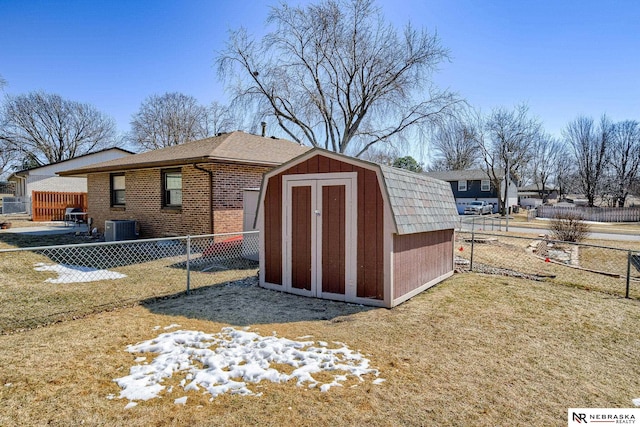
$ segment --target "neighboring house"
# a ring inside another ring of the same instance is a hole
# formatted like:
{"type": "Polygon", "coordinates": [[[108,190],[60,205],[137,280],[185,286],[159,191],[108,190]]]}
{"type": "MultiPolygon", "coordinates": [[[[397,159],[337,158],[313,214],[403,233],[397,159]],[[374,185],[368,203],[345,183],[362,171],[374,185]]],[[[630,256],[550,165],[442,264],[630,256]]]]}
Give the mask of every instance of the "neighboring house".
{"type": "Polygon", "coordinates": [[[558,189],[553,185],[547,185],[544,192],[538,189],[537,185],[534,184],[526,186],[518,188],[518,193],[519,205],[528,208],[533,208],[548,202],[557,200],[559,195],[558,189]]]}
{"type": "Polygon", "coordinates": [[[259,187],[264,173],[304,152],[310,148],[287,140],[262,137],[237,131],[200,140],[147,152],[82,168],[64,171],[59,175],[86,177],[88,184],[88,216],[99,231],[104,231],[106,220],[136,220],[141,237],[158,237],[238,232],[243,230],[243,189],[259,187]]]}
{"type": "Polygon", "coordinates": [[[454,232],[458,219],[455,202],[449,185],[442,181],[402,169],[377,164],[316,148],[268,172],[264,177],[258,205],[257,225],[260,230],[260,285],[267,288],[307,296],[375,306],[393,307],[452,275],[454,267],[454,232]]]}
{"type": "MultiPolygon", "coordinates": [[[[77,193],[87,193],[87,182],[85,177],[61,177],[56,174],[65,170],[78,168],[97,163],[133,155],[131,151],[115,147],[98,151],[55,163],[15,172],[9,176],[8,181],[15,183],[15,198],[12,199],[15,205],[19,205],[22,207],[14,207],[13,212],[28,212],[35,221],[37,216],[31,210],[31,204],[33,192],[77,193]]],[[[64,206],[60,207],[56,206],[52,210],[64,212],[64,206]]],[[[44,220],[62,219],[62,214],[58,214],[59,218],[48,218],[44,220]]],[[[60,200],[65,200],[64,194],[60,200]]]]}
{"type": "Polygon", "coordinates": [[[62,171],[84,167],[88,165],[99,163],[132,155],[133,152],[119,148],[109,148],[59,162],[15,172],[9,176],[8,181],[15,183],[15,196],[20,197],[30,197],[33,191],[64,192],[87,192],[87,183],[85,177],[61,177],[56,174],[62,171]]]}
{"type": "MultiPolygon", "coordinates": [[[[465,206],[472,201],[479,200],[483,200],[492,204],[494,208],[493,212],[497,214],[499,196],[497,190],[491,182],[488,174],[483,169],[475,169],[473,170],[439,171],[427,172],[426,175],[434,178],[449,182],[455,198],[458,212],[459,214],[463,214],[465,206]]],[[[508,200],[508,206],[514,206],[518,204],[516,183],[513,179],[509,181],[508,200]]],[[[504,172],[499,172],[498,176],[501,180],[505,180],[505,176],[504,172]]],[[[505,186],[503,183],[501,190],[503,193],[505,186]]]]}

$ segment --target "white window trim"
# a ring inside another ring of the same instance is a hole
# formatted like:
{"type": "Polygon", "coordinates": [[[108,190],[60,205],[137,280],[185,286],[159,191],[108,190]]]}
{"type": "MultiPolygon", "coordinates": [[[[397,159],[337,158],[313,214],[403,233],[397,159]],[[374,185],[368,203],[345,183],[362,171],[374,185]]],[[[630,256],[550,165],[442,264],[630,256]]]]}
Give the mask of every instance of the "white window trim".
{"type": "Polygon", "coordinates": [[[465,180],[459,180],[458,183],[458,191],[462,192],[463,191],[467,191],[468,187],[467,185],[467,181],[465,180]]]}
{"type": "Polygon", "coordinates": [[[481,191],[489,192],[491,189],[490,180],[481,180],[481,191]]]}

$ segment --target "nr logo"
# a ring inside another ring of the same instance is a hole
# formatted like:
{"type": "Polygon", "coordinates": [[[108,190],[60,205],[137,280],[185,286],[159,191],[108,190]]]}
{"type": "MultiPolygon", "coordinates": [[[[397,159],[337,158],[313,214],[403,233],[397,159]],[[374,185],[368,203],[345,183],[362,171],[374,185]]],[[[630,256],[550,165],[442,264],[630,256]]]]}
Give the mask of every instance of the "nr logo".
{"type": "Polygon", "coordinates": [[[572,414],[573,421],[579,423],[587,423],[586,414],[584,413],[577,413],[573,412],[572,414]]]}

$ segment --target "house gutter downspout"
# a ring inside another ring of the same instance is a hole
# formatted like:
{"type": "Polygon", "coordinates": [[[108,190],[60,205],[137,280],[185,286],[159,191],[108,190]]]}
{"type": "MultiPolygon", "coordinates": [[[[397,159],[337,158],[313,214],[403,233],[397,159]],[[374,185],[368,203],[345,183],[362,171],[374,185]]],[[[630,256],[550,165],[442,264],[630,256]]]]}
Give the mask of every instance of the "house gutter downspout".
{"type": "Polygon", "coordinates": [[[209,170],[203,168],[194,163],[193,166],[196,169],[205,172],[209,175],[209,222],[210,228],[209,233],[214,235],[214,223],[213,200],[213,172],[209,170]]]}

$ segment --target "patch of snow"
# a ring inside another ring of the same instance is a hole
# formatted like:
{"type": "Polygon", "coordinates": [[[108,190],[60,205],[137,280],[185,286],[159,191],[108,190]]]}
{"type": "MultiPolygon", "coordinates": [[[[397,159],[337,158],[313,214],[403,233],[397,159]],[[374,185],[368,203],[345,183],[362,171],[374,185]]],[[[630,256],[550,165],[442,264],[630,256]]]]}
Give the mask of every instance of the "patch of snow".
{"type": "Polygon", "coordinates": [[[198,331],[177,331],[160,334],[157,338],[128,346],[127,351],[131,353],[154,353],[158,355],[148,364],[131,366],[129,375],[114,380],[122,389],[119,398],[125,398],[131,401],[146,400],[169,393],[161,383],[175,374],[185,374],[179,385],[186,391],[202,391],[210,394],[214,398],[225,393],[244,395],[257,395],[251,389],[264,380],[278,383],[294,380],[298,386],[306,385],[310,388],[319,388],[321,392],[326,392],[332,387],[340,386],[351,376],[363,381],[363,375],[379,376],[379,371],[369,367],[369,361],[363,355],[348,348],[345,344],[339,343],[337,348],[329,348],[327,343],[321,342],[317,347],[313,341],[297,341],[271,336],[264,337],[254,332],[226,327],[220,333],[210,334],[198,331]],[[333,381],[322,384],[312,376],[323,371],[335,372],[333,381]],[[289,374],[278,371],[271,364],[288,365],[295,369],[289,374]]]}
{"type": "Polygon", "coordinates": [[[174,404],[177,404],[186,405],[186,403],[188,398],[187,396],[183,396],[185,397],[178,398],[174,400],[174,404]]]}
{"type": "Polygon", "coordinates": [[[13,384],[9,382],[10,383],[5,383],[4,386],[7,387],[12,387],[13,384]]]}
{"type": "Polygon", "coordinates": [[[181,326],[178,324],[171,324],[167,326],[162,329],[167,330],[179,327],[181,326]]]}
{"type": "Polygon", "coordinates": [[[637,399],[633,399],[632,401],[635,406],[640,407],[640,398],[635,398],[637,399]]]}
{"type": "Polygon", "coordinates": [[[128,277],[121,273],[105,270],[98,270],[90,267],[69,265],[59,264],[49,265],[42,263],[38,263],[34,265],[34,270],[39,271],[50,271],[58,273],[58,278],[50,278],[45,280],[45,282],[58,284],[63,283],[80,283],[97,281],[102,280],[113,280],[128,277]]]}
{"type": "Polygon", "coordinates": [[[125,407],[125,409],[129,409],[134,407],[138,405],[137,404],[135,401],[130,401],[125,407]]]}
{"type": "Polygon", "coordinates": [[[138,363],[142,362],[146,360],[146,357],[138,357],[134,360],[137,364],[138,363]]]}
{"type": "Polygon", "coordinates": [[[378,378],[372,382],[374,385],[378,385],[384,382],[385,381],[387,380],[382,378],[378,378]]]}

